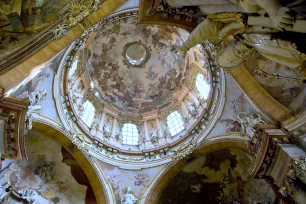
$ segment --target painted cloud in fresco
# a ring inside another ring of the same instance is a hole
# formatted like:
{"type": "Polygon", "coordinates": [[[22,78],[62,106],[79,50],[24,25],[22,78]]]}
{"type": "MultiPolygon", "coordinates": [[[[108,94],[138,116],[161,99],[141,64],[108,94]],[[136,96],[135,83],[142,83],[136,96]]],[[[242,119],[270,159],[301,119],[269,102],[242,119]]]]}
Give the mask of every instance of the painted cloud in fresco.
{"type": "Polygon", "coordinates": [[[17,161],[13,160],[6,160],[1,163],[0,168],[0,185],[2,185],[6,182],[10,182],[11,184],[17,191],[28,190],[31,194],[30,198],[33,200],[34,204],[65,203],[72,203],[76,204],[89,203],[96,203],[93,191],[84,172],[68,151],[67,151],[59,144],[50,138],[39,134],[34,134],[31,130],[27,135],[26,140],[28,160],[17,161]]]}
{"type": "Polygon", "coordinates": [[[138,19],[131,17],[112,24],[105,25],[104,29],[99,29],[91,34],[82,50],[78,52],[79,59],[82,59],[82,66],[86,66],[89,76],[94,82],[95,87],[99,92],[102,100],[112,104],[121,110],[132,113],[142,113],[155,108],[162,108],[171,103],[171,96],[182,87],[186,69],[184,60],[170,51],[171,44],[181,44],[188,38],[188,33],[181,29],[173,27],[152,25],[153,26],[136,25],[138,19]],[[137,43],[146,48],[146,55],[150,56],[145,63],[136,67],[128,63],[126,59],[126,45],[130,43],[137,43]]]}

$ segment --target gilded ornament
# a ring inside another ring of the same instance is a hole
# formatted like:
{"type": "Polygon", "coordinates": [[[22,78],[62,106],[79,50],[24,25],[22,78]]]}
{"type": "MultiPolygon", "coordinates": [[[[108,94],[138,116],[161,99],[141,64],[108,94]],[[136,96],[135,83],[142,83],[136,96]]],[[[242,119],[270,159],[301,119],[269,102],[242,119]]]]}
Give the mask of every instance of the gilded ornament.
{"type": "Polygon", "coordinates": [[[293,160],[292,167],[295,173],[296,177],[298,177],[302,182],[306,184],[306,158],[302,157],[298,158],[297,158],[293,160]]]}
{"type": "Polygon", "coordinates": [[[102,5],[103,0],[93,0],[91,1],[87,1],[86,0],[84,4],[76,3],[72,3],[69,8],[68,13],[65,14],[62,21],[60,25],[59,25],[53,30],[52,31],[54,34],[56,39],[59,39],[66,34],[69,30],[70,29],[75,26],[81,22],[88,16],[93,12],[99,9],[102,5]]]}

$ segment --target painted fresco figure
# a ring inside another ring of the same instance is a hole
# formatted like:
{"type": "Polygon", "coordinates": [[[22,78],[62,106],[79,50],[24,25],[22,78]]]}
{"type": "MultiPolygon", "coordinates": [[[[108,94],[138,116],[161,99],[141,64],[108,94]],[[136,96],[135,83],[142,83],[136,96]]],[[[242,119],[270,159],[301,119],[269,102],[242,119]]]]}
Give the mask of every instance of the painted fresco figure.
{"type": "Polygon", "coordinates": [[[132,188],[128,187],[125,194],[122,196],[120,202],[121,200],[121,204],[135,204],[138,199],[135,198],[133,194],[131,194],[131,189],[132,188]]]}

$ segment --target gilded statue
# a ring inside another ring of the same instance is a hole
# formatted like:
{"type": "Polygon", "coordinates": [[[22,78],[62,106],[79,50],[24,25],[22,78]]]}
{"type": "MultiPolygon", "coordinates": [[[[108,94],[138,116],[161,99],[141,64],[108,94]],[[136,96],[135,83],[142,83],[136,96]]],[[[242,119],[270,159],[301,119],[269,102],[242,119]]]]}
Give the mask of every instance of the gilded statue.
{"type": "Polygon", "coordinates": [[[173,46],[172,50],[185,56],[189,49],[200,43],[208,40],[217,46],[218,52],[216,59],[217,63],[222,67],[226,68],[235,67],[243,63],[245,58],[250,55],[255,51],[267,58],[278,63],[292,68],[299,69],[303,68],[306,59],[306,55],[298,50],[295,44],[284,40],[273,38],[273,34],[285,31],[301,32],[306,33],[306,31],[302,24],[306,24],[306,20],[295,20],[300,18],[297,14],[292,16],[292,11],[289,7],[284,7],[276,0],[248,0],[240,1],[234,1],[250,14],[256,13],[259,17],[255,17],[242,13],[220,13],[208,15],[206,19],[195,28],[182,46],[173,46]],[[266,14],[270,17],[261,17],[266,14]],[[298,26],[294,25],[298,22],[298,26]]]}

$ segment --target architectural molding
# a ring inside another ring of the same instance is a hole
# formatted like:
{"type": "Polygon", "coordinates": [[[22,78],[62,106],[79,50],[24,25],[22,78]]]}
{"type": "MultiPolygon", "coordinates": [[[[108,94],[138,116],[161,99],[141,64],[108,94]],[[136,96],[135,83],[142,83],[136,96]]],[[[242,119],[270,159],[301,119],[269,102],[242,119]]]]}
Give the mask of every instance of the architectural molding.
{"type": "Polygon", "coordinates": [[[285,127],[288,131],[292,131],[298,129],[303,126],[305,126],[306,122],[306,110],[302,111],[304,112],[298,113],[296,114],[282,122],[284,129],[285,127]]]}

